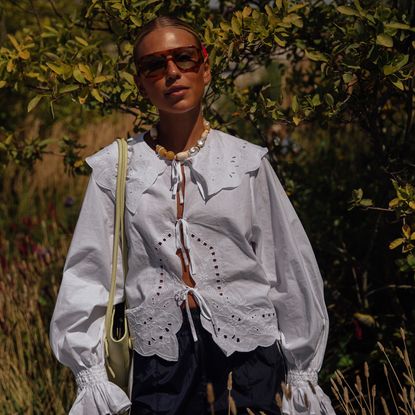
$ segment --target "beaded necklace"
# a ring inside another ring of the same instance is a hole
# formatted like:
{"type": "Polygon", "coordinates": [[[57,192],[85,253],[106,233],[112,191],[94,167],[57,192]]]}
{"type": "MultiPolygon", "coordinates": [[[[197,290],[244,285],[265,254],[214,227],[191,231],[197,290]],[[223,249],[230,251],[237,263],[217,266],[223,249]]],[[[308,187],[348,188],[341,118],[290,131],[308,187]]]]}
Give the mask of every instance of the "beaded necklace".
{"type": "MultiPolygon", "coordinates": [[[[181,161],[198,152],[204,145],[208,134],[210,129],[210,124],[208,120],[203,119],[203,123],[205,128],[201,136],[197,141],[197,144],[189,149],[181,152],[175,153],[166,149],[165,147],[158,144],[156,146],[156,151],[159,155],[168,159],[169,160],[176,160],[181,161]]],[[[155,142],[158,138],[158,131],[156,126],[152,126],[150,130],[150,135],[155,142]]]]}

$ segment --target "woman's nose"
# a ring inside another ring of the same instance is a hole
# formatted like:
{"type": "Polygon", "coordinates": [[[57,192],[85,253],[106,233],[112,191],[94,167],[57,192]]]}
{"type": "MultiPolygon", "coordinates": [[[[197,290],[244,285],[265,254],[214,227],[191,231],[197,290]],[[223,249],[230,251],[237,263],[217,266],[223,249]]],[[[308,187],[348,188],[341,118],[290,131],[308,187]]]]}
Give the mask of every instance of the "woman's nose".
{"type": "Polygon", "coordinates": [[[180,71],[172,59],[169,59],[166,64],[166,77],[169,78],[177,77],[179,75],[180,77],[180,71]]]}

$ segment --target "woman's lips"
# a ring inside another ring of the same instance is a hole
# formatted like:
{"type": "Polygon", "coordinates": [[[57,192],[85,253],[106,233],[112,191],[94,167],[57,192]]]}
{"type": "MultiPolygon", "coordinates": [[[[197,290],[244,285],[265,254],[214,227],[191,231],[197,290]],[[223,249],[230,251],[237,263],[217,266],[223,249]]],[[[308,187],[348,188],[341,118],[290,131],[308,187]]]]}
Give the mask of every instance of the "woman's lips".
{"type": "Polygon", "coordinates": [[[172,96],[176,97],[184,95],[186,91],[189,88],[180,88],[182,89],[178,89],[169,93],[164,94],[167,96],[172,96]]]}

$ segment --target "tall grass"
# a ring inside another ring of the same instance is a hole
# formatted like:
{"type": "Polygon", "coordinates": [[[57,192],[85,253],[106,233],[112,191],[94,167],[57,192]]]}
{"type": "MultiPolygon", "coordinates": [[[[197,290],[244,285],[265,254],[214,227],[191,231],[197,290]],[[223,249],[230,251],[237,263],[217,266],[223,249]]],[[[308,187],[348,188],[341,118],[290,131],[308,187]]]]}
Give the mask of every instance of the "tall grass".
{"type": "Polygon", "coordinates": [[[388,389],[384,391],[378,391],[375,382],[371,382],[369,366],[365,361],[363,373],[363,382],[361,375],[357,374],[353,385],[347,380],[339,370],[335,371],[335,375],[331,380],[332,386],[332,390],[342,409],[344,414],[351,415],[374,415],[382,412],[386,415],[394,414],[399,415],[415,415],[415,380],[412,366],[409,355],[405,330],[401,327],[400,332],[400,337],[402,341],[402,347],[396,346],[394,350],[388,351],[379,341],[377,344],[386,362],[383,365],[383,373],[387,381],[388,389]]]}
{"type": "MultiPolygon", "coordinates": [[[[51,145],[49,153],[35,165],[34,172],[24,171],[15,166],[8,166],[1,184],[2,192],[0,196],[0,414],[15,415],[50,414],[59,415],[67,414],[75,396],[76,388],[71,371],[57,362],[51,352],[48,336],[50,320],[61,279],[61,274],[86,181],[85,177],[72,178],[64,174],[62,159],[57,145],[51,145]]],[[[125,136],[127,132],[132,130],[132,117],[116,114],[99,120],[99,124],[91,124],[79,133],[81,143],[85,145],[84,156],[90,154],[114,140],[115,136],[125,136]]],[[[57,123],[52,130],[52,138],[58,139],[66,132],[63,123],[57,123]]],[[[28,123],[27,136],[39,135],[39,126],[35,119],[28,123]]]]}
{"type": "MultiPolygon", "coordinates": [[[[28,237],[25,241],[25,246],[18,246],[25,252],[21,253],[15,252],[13,258],[0,268],[0,382],[0,414],[66,414],[69,402],[74,398],[75,388],[70,370],[59,365],[51,353],[48,340],[49,320],[60,280],[60,271],[67,248],[67,242],[60,232],[56,222],[52,222],[48,230],[49,240],[54,244],[36,243],[28,237]]],[[[6,253],[11,241],[2,236],[0,240],[1,251],[6,253]]],[[[44,222],[40,226],[47,226],[44,222]]]]}

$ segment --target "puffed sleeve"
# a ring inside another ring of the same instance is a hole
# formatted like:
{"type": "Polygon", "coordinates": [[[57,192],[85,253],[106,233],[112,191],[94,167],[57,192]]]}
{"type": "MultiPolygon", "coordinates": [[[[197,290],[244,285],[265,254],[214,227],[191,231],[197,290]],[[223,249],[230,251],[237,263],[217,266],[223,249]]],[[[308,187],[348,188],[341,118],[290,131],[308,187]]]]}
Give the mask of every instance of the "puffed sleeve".
{"type": "Polygon", "coordinates": [[[292,205],[266,155],[262,159],[256,174],[251,176],[251,186],[253,205],[253,220],[252,241],[255,252],[270,282],[271,289],[269,295],[275,307],[281,334],[280,344],[285,358],[288,372],[286,382],[290,386],[291,392],[283,397],[282,413],[288,415],[305,414],[320,415],[335,414],[329,398],[317,384],[319,371],[322,365],[328,335],[329,321],[324,299],[323,282],[312,247],[301,223],[292,205]]]}
{"type": "MultiPolygon", "coordinates": [[[[111,271],[114,213],[114,202],[107,191],[98,186],[92,174],[87,187],[76,226],[73,235],[64,266],[62,279],[50,326],[50,344],[56,359],[73,371],[77,385],[77,396],[69,413],[71,415],[102,415],[122,413],[130,407],[131,403],[124,391],[115,384],[109,381],[104,365],[103,338],[106,307],[108,302],[111,271]]],[[[120,252],[118,256],[119,261],[117,271],[117,293],[115,303],[122,301],[120,297],[119,280],[122,281],[122,262],[120,252]]]]}

